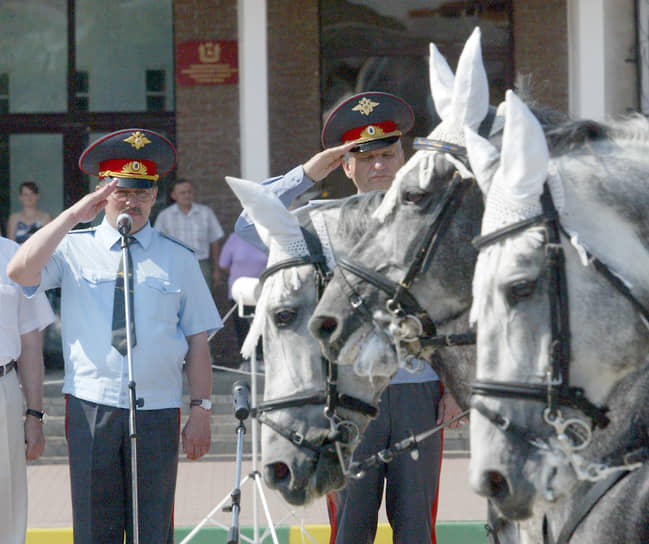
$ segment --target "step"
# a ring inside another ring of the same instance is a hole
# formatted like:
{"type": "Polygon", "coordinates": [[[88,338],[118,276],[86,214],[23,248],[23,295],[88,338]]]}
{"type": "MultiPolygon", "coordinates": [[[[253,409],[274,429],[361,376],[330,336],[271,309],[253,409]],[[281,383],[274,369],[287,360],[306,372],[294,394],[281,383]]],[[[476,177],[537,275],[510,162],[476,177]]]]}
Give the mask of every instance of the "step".
{"type": "MultiPolygon", "coordinates": [[[[207,458],[234,460],[236,453],[236,429],[238,422],[233,414],[232,385],[243,377],[239,374],[217,370],[213,374],[213,412],[211,420],[212,444],[207,458]]],[[[48,421],[45,429],[46,439],[46,447],[44,455],[36,462],[40,464],[55,463],[67,463],[67,444],[65,440],[65,398],[61,392],[63,371],[47,371],[44,400],[44,408],[48,415],[48,421]]],[[[446,429],[444,436],[444,455],[452,457],[466,457],[469,451],[469,433],[468,426],[456,430],[446,429]]],[[[246,420],[247,431],[244,437],[243,450],[244,456],[250,456],[252,447],[250,420],[246,420]]],[[[181,412],[181,426],[186,422],[189,412],[189,397],[185,386],[185,390],[181,412]]],[[[263,399],[263,376],[257,376],[258,402],[263,399]]],[[[248,382],[250,377],[243,376],[248,382]]]]}

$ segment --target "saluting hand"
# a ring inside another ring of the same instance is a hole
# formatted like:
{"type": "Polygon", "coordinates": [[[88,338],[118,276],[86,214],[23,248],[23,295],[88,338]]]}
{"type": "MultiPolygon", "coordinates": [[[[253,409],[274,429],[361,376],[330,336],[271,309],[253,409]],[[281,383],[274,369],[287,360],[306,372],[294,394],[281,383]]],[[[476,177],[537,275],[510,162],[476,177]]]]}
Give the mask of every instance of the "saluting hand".
{"type": "Polygon", "coordinates": [[[108,183],[97,187],[95,191],[88,194],[71,206],[68,211],[72,214],[77,223],[86,223],[94,220],[98,213],[106,207],[108,196],[115,191],[119,180],[115,178],[108,183]]]}
{"type": "Polygon", "coordinates": [[[316,154],[303,165],[305,173],[311,180],[318,182],[325,178],[334,170],[341,165],[344,155],[354,147],[357,143],[351,142],[342,145],[326,149],[316,154]]]}

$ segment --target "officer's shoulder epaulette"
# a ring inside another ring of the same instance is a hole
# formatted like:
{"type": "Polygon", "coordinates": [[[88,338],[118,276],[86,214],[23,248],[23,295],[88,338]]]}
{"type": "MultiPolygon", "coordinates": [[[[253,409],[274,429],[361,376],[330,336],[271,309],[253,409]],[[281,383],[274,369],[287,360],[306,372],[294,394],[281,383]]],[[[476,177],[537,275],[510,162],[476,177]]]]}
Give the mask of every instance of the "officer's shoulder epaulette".
{"type": "Polygon", "coordinates": [[[164,232],[160,231],[159,231],[162,236],[167,239],[177,244],[190,251],[191,253],[195,253],[195,252],[192,248],[188,246],[183,242],[176,238],[164,232]]]}
{"type": "Polygon", "coordinates": [[[90,233],[94,235],[97,229],[97,227],[89,227],[91,228],[78,229],[72,230],[67,233],[69,234],[81,234],[90,233]]]}

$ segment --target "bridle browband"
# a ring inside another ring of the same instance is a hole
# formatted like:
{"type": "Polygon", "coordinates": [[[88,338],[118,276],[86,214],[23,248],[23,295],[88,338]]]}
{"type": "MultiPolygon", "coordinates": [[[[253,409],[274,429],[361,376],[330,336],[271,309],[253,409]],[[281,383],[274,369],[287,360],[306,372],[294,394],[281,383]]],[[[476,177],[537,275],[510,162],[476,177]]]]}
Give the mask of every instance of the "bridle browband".
{"type": "MultiPolygon", "coordinates": [[[[261,402],[251,410],[251,415],[297,446],[319,453],[331,453],[335,442],[346,442],[348,437],[343,431],[345,422],[341,420],[343,424],[338,426],[319,444],[307,440],[303,434],[291,428],[279,424],[266,416],[267,413],[278,410],[309,405],[323,405],[325,416],[331,421],[338,419],[335,409],[340,408],[355,411],[372,418],[378,414],[378,408],[360,399],[338,392],[337,381],[338,365],[322,357],[323,366],[326,370],[326,382],[324,390],[287,396],[261,402]]],[[[318,299],[320,299],[330,275],[319,239],[305,228],[301,230],[307,245],[309,254],[280,261],[266,268],[259,278],[260,286],[272,275],[281,270],[306,265],[313,265],[318,299]]]]}

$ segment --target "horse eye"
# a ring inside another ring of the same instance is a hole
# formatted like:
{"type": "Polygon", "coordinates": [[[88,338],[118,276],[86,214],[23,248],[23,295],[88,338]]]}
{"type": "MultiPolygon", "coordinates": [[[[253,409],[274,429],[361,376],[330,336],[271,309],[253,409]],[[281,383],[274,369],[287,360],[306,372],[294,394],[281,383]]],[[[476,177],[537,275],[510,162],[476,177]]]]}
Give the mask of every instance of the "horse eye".
{"type": "Polygon", "coordinates": [[[508,285],[506,294],[507,300],[510,305],[513,306],[531,297],[534,293],[536,289],[536,280],[521,280],[508,285]]]}
{"type": "Polygon", "coordinates": [[[275,324],[279,327],[285,327],[289,325],[294,322],[297,316],[297,311],[292,309],[285,309],[278,311],[274,314],[274,318],[275,324]]]}
{"type": "Polygon", "coordinates": [[[408,191],[404,193],[403,198],[405,202],[414,203],[420,203],[426,197],[426,193],[421,191],[408,191]]]}

